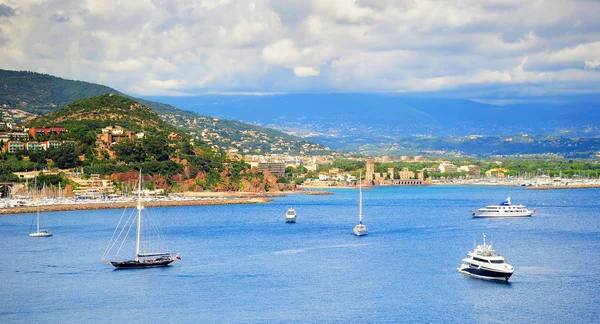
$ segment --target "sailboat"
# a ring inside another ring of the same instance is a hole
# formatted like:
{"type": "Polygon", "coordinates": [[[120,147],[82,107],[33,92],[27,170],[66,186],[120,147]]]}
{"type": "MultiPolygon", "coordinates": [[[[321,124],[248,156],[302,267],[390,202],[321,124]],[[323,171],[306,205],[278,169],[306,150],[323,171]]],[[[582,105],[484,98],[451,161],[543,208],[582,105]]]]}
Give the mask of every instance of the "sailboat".
{"type": "Polygon", "coordinates": [[[29,235],[31,237],[48,237],[53,235],[53,233],[51,231],[47,230],[40,230],[40,218],[39,207],[37,210],[37,231],[35,232],[30,232],[29,235]]]}
{"type": "Polygon", "coordinates": [[[363,236],[368,234],[368,228],[363,224],[362,219],[362,171],[359,176],[359,224],[356,225],[353,230],[355,236],[363,236]]]}
{"type": "Polygon", "coordinates": [[[156,223],[150,218],[142,216],[142,212],[145,208],[142,204],[141,198],[142,186],[142,175],[140,171],[138,190],[138,203],[136,209],[137,213],[131,213],[126,221],[122,223],[125,213],[124,212],[117,226],[102,258],[102,262],[111,264],[118,269],[127,269],[166,266],[180,258],[178,254],[167,252],[163,252],[169,250],[156,223]],[[134,225],[136,226],[135,253],[133,259],[120,260],[118,257],[119,253],[125,245],[129,233],[134,225]],[[115,249],[117,250],[112,260],[106,261],[107,256],[115,249]]]}

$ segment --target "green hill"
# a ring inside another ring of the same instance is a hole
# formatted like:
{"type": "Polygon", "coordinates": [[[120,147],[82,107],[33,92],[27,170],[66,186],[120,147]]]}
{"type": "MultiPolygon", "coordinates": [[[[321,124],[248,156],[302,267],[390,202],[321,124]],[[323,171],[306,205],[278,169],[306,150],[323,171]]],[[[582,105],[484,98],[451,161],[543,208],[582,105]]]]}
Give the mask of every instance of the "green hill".
{"type": "MultiPolygon", "coordinates": [[[[56,110],[78,100],[107,94],[113,94],[128,98],[140,104],[148,107],[169,124],[179,127],[188,133],[211,144],[216,145],[225,150],[251,154],[279,153],[302,154],[330,154],[332,150],[323,145],[271,129],[234,121],[203,116],[168,105],[139,98],[128,96],[112,88],[88,82],[69,80],[45,74],[25,71],[0,70],[0,111],[6,116],[16,117],[17,121],[23,120],[29,116],[42,115],[56,110]]],[[[43,120],[37,121],[32,125],[39,125],[43,120]]],[[[58,119],[67,122],[67,119],[58,119]]]]}
{"type": "Polygon", "coordinates": [[[168,133],[173,132],[183,135],[182,131],[162,120],[159,115],[147,107],[127,97],[108,93],[98,96],[89,98],[81,99],[69,104],[64,107],[29,121],[26,125],[27,127],[60,126],[71,129],[84,127],[89,130],[98,130],[104,127],[117,125],[129,130],[137,132],[168,133]]]}

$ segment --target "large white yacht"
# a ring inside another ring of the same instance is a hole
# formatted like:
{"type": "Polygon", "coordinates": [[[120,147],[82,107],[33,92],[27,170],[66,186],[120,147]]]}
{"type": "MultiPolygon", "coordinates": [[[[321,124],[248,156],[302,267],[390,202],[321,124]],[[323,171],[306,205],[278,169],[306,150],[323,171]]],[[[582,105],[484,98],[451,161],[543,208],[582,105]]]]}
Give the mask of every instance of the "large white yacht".
{"type": "Polygon", "coordinates": [[[506,200],[497,205],[491,205],[484,208],[481,208],[475,211],[472,211],[472,216],[475,217],[528,217],[532,215],[535,211],[528,210],[525,205],[512,205],[511,201],[509,196],[506,200]]]}
{"type": "Polygon", "coordinates": [[[296,221],[296,212],[294,208],[289,208],[286,213],[286,222],[289,223],[295,223],[296,221]]]}
{"type": "Polygon", "coordinates": [[[478,246],[472,251],[468,251],[468,257],[463,259],[461,266],[457,270],[462,273],[474,277],[483,279],[508,281],[515,269],[510,264],[506,263],[504,258],[493,250],[491,245],[486,244],[486,236],[484,233],[483,238],[483,244],[478,246]]]}

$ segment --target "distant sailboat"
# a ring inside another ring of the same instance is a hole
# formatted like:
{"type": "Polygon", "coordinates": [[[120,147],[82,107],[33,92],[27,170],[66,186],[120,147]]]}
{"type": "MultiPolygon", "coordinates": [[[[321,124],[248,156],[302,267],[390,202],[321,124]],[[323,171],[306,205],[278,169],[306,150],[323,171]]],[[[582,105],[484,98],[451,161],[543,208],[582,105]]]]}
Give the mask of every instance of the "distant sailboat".
{"type": "Polygon", "coordinates": [[[363,236],[368,234],[368,228],[363,224],[362,219],[362,173],[360,173],[359,178],[359,224],[358,224],[354,227],[353,231],[356,236],[363,236]]]}
{"type": "Polygon", "coordinates": [[[144,207],[141,202],[141,194],[142,190],[141,186],[142,178],[140,170],[138,193],[138,199],[137,212],[134,217],[132,213],[129,217],[120,227],[124,214],[121,219],[102,258],[103,262],[111,264],[118,269],[125,269],[168,266],[167,265],[180,258],[178,254],[167,252],[168,248],[161,234],[157,224],[151,222],[149,218],[142,219],[142,211],[144,207]],[[125,260],[118,260],[118,255],[125,244],[128,234],[135,223],[136,231],[135,254],[133,259],[125,260]],[[115,247],[117,250],[112,260],[106,261],[107,257],[115,247]]]}
{"type": "Polygon", "coordinates": [[[29,235],[31,237],[48,237],[53,235],[53,233],[51,231],[47,230],[40,230],[40,216],[39,209],[38,207],[37,214],[37,231],[35,232],[30,232],[29,235]]]}

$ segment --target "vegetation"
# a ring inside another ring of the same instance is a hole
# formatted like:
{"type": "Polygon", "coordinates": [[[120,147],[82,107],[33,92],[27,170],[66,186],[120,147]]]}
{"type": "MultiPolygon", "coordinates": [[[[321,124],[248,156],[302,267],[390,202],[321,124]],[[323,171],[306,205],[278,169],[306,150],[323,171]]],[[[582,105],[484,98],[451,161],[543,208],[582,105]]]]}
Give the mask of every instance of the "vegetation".
{"type": "MultiPolygon", "coordinates": [[[[0,158],[1,163],[0,178],[17,181],[12,172],[48,169],[65,169],[82,168],[86,177],[95,174],[112,177],[118,187],[123,188],[122,182],[136,179],[136,173],[140,168],[148,178],[147,188],[159,188],[169,190],[184,190],[253,191],[278,190],[288,187],[278,185],[276,179],[272,175],[259,173],[242,160],[231,158],[223,151],[212,147],[200,140],[193,140],[182,131],[166,123],[155,113],[148,108],[128,98],[111,94],[105,94],[97,97],[83,99],[70,104],[65,107],[30,121],[27,127],[51,126],[61,126],[67,129],[67,133],[41,136],[35,140],[54,139],[58,140],[73,139],[75,144],[65,142],[56,148],[34,151],[24,151],[13,154],[1,153],[0,158]],[[139,137],[129,138],[113,143],[104,143],[97,145],[98,137],[106,126],[121,126],[124,132],[132,131],[141,132],[139,137]]],[[[63,181],[60,176],[52,177],[48,175],[45,183],[52,185],[63,181]]]]}
{"type": "MultiPolygon", "coordinates": [[[[203,116],[165,104],[128,96],[114,89],[101,85],[86,82],[69,80],[33,72],[0,70],[0,88],[3,92],[0,96],[0,113],[6,107],[13,110],[18,109],[37,115],[49,113],[68,105],[72,110],[79,110],[83,113],[98,114],[98,107],[105,108],[106,94],[115,95],[123,102],[114,102],[115,108],[121,110],[132,102],[149,108],[163,120],[194,136],[202,137],[202,133],[207,131],[205,140],[223,149],[233,149],[252,154],[279,153],[283,152],[313,154],[332,153],[329,148],[279,131],[235,121],[219,119],[203,116]],[[80,99],[93,98],[92,102],[80,99]]],[[[69,131],[89,147],[95,136],[87,130],[105,126],[107,122],[98,117],[82,123],[75,122],[68,124],[69,131]]],[[[118,124],[133,131],[137,122],[129,123],[127,118],[120,120],[112,120],[112,124],[118,124]]],[[[41,119],[35,125],[47,125],[47,120],[41,119]]],[[[52,120],[61,121],[60,116],[52,116],[52,120]]],[[[148,112],[141,112],[141,117],[148,112]]],[[[121,111],[114,111],[117,115],[121,111]]],[[[85,154],[92,153],[86,150],[85,154]]],[[[62,112],[69,115],[69,112],[62,112]]]]}

